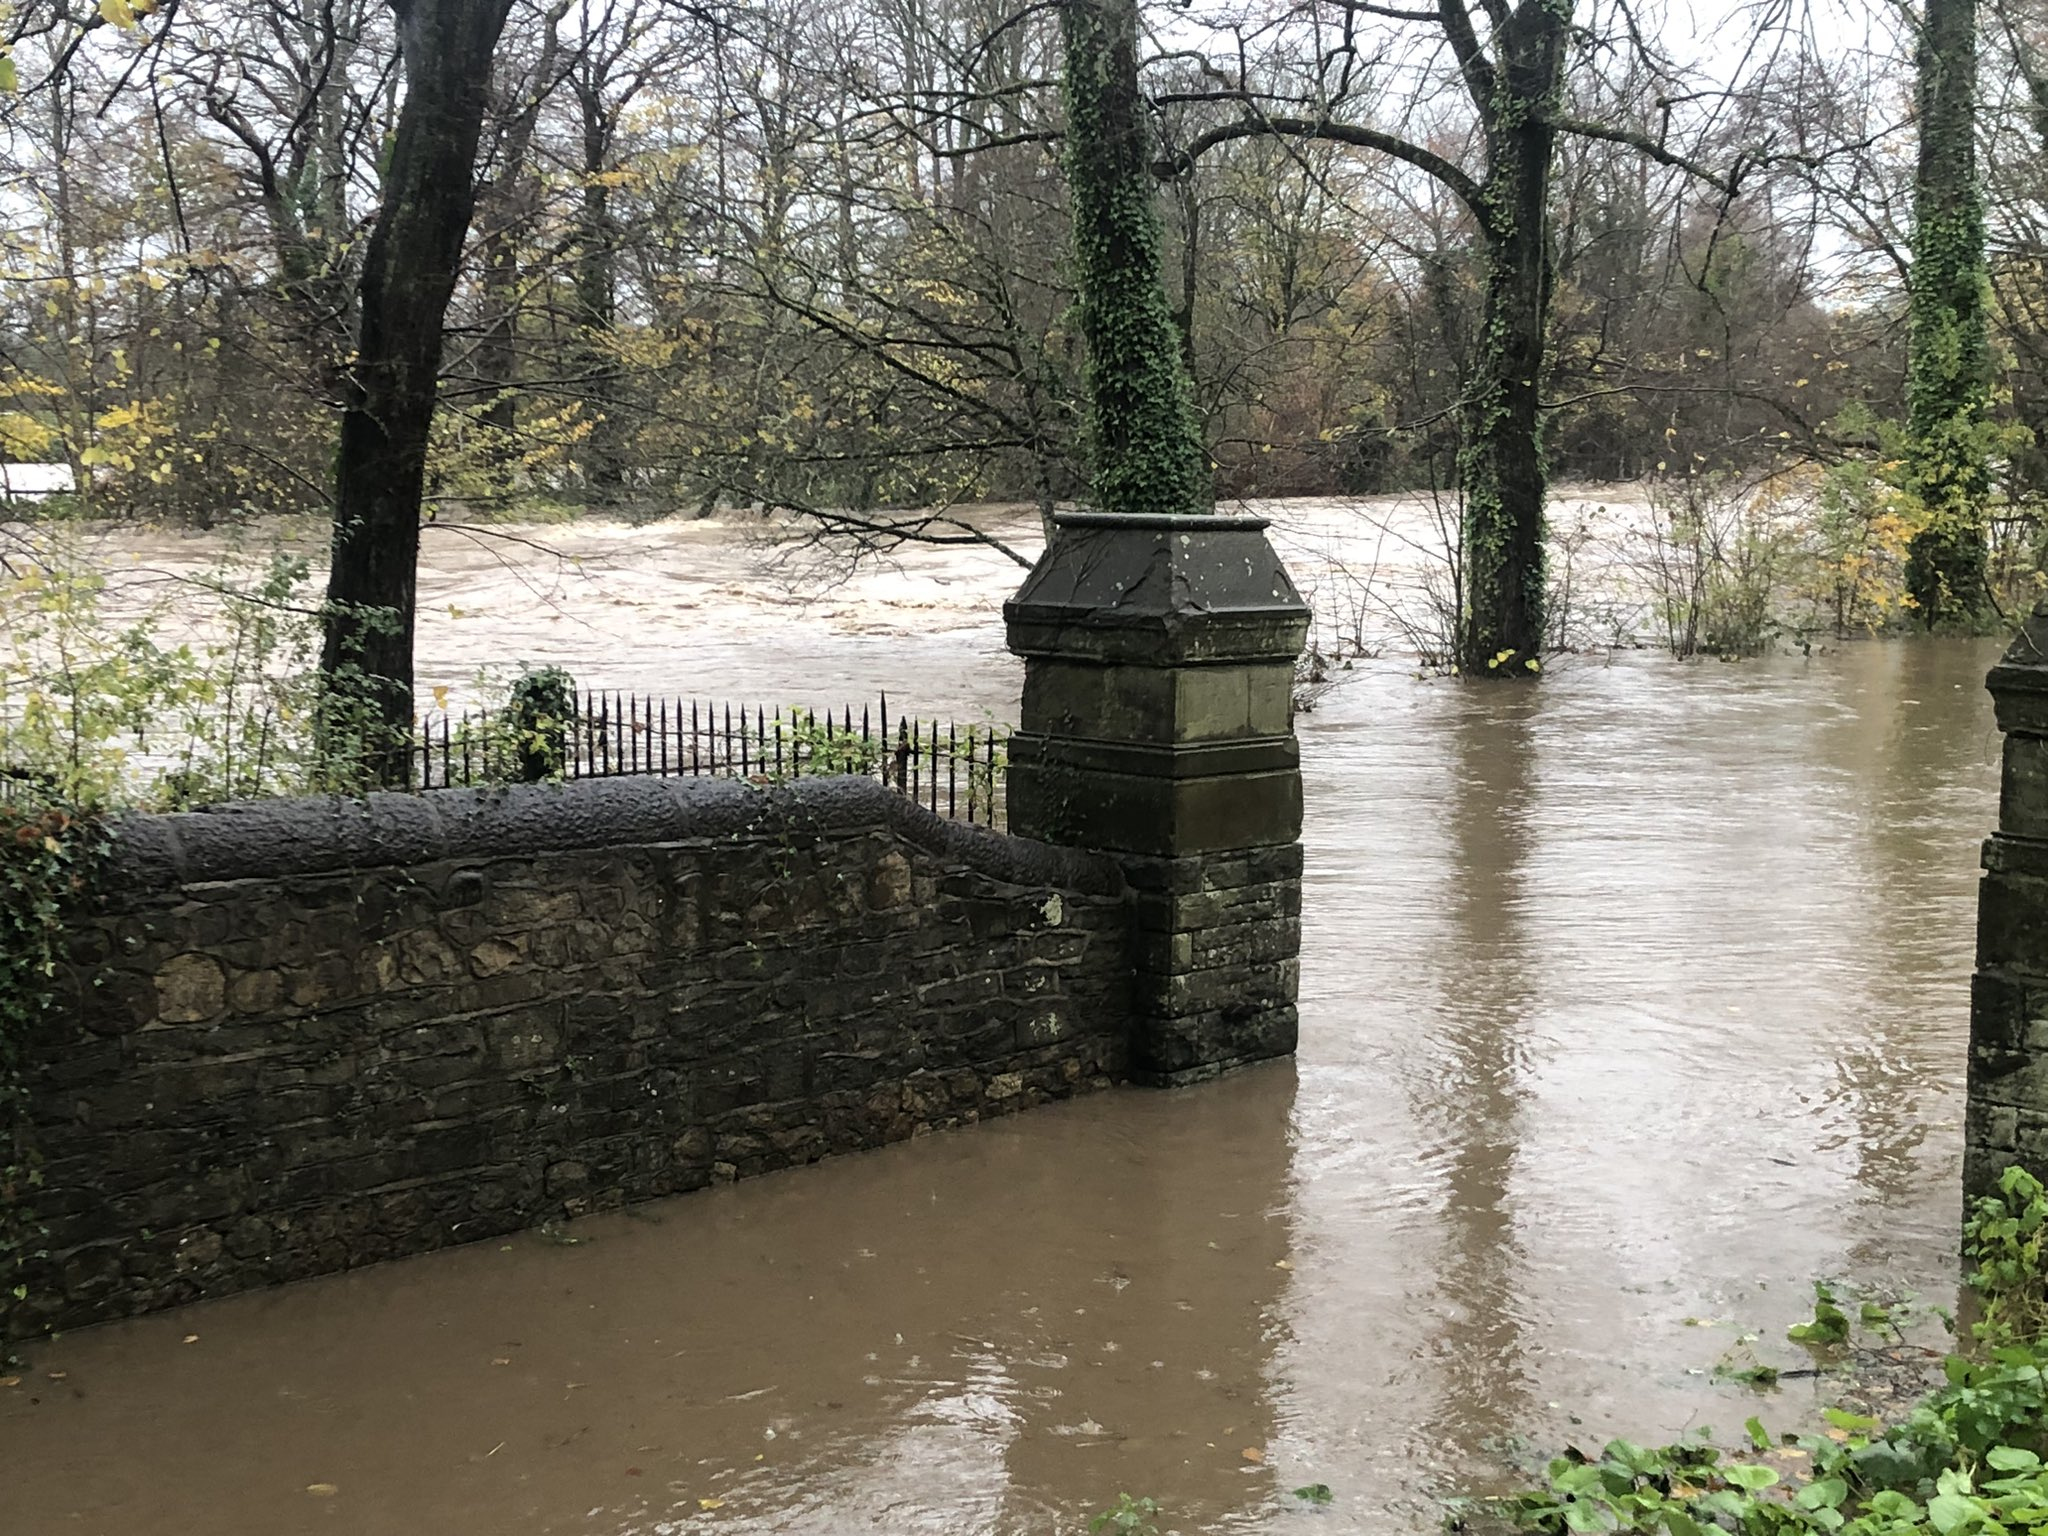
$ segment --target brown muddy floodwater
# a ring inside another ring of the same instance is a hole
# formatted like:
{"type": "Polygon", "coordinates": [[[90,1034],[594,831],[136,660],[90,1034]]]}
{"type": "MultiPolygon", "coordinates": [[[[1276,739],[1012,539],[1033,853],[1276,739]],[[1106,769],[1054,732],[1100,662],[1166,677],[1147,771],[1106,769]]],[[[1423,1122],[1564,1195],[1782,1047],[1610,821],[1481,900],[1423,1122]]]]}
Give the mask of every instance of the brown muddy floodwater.
{"type": "MultiPolygon", "coordinates": [[[[1981,683],[1987,647],[1902,641],[1737,665],[1681,665],[1644,653],[1566,663],[1537,688],[1471,688],[1363,666],[1303,721],[1309,855],[1300,1058],[1185,1091],[1122,1091],[577,1224],[572,1246],[529,1235],[79,1333],[37,1348],[19,1386],[0,1391],[0,1533],[192,1536],[784,1533],[1075,1533],[1122,1489],[1159,1498],[1170,1531],[1430,1531],[1443,1493],[1498,1484],[1516,1447],[1673,1437],[1702,1425],[1811,1425],[1828,1389],[1803,1381],[1761,1396],[1710,1374],[1747,1331],[1763,1359],[1800,1364],[1783,1337],[1821,1275],[1953,1301],[1967,990],[1978,842],[1994,822],[1996,740],[1981,683]],[[1321,1481],[1336,1502],[1309,1510],[1289,1490],[1321,1481]]],[[[946,708],[1015,707],[993,613],[939,610],[886,623],[849,598],[844,625],[734,603],[672,636],[656,613],[634,620],[701,691],[754,693],[777,656],[816,654],[816,680],[861,692],[920,683],[946,708]],[[878,624],[872,655],[846,625],[878,624]]],[[[659,561],[628,562],[627,596],[658,610],[659,561]]],[[[603,684],[656,668],[644,647],[603,684]]],[[[451,673],[475,657],[442,643],[451,673]]]]}

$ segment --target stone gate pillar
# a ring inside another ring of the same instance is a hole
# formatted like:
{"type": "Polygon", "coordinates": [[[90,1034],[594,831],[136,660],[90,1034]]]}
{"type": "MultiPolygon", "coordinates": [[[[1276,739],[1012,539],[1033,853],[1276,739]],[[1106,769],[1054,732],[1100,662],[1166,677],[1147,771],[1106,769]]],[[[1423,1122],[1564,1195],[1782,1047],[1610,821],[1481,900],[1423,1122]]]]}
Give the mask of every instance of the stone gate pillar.
{"type": "Polygon", "coordinates": [[[1986,681],[2004,740],[1999,825],[1983,849],[1984,878],[1980,886],[1976,972],[1973,980],[1963,1183],[1968,1196],[1990,1192],[2005,1167],[2016,1162],[2048,1180],[2048,601],[2038,605],[1986,681]]]}
{"type": "Polygon", "coordinates": [[[1053,541],[1005,612],[1009,647],[1026,661],[1021,727],[1011,739],[1008,796],[1010,830],[1020,835],[1107,852],[1118,858],[1136,895],[1133,1077],[1160,1084],[1194,1081],[1245,1062],[1292,1053],[1297,1035],[1302,797],[1291,701],[1294,662],[1305,641],[1309,614],[1265,536],[1266,521],[1241,515],[1147,516],[1079,513],[1058,516],[1053,541]]]}

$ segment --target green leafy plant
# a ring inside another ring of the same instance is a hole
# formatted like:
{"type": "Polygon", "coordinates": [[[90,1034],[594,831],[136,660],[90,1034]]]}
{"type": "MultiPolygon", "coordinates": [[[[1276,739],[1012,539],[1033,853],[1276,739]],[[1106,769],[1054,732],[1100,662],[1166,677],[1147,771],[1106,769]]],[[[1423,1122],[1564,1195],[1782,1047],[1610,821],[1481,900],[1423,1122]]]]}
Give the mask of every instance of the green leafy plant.
{"type": "Polygon", "coordinates": [[[1747,484],[1689,470],[1657,479],[1650,490],[1648,523],[1641,535],[1635,564],[1650,591],[1667,650],[1680,659],[1703,654],[1729,659],[1763,654],[1780,631],[1776,601],[1790,571],[1795,539],[1774,481],[1747,484]]]}
{"type": "Polygon", "coordinates": [[[1977,1338],[1996,1345],[2048,1337],[2048,1269],[2044,1269],[2044,1240],[2048,1240],[2048,1199],[2040,1182],[2024,1169],[2014,1165],[2002,1174],[1997,1195],[1976,1200],[1965,1228],[1964,1254],[1971,1266],[1969,1284],[1982,1300],[1983,1313],[1975,1328],[1977,1338]]]}
{"type": "Polygon", "coordinates": [[[1821,472],[1810,539],[1812,558],[1810,594],[1827,627],[1838,638],[1883,627],[1905,613],[1904,562],[1915,527],[1916,506],[1892,483],[1885,466],[1902,462],[1903,447],[1897,426],[1880,422],[1860,403],[1844,410],[1828,427],[1841,440],[1875,439],[1876,455],[1849,457],[1821,472]]]}
{"type": "MultiPolygon", "coordinates": [[[[1976,1354],[1946,1360],[1943,1384],[1895,1423],[1833,1407],[1825,1412],[1831,1433],[1797,1438],[1783,1468],[1763,1461],[1780,1449],[1759,1418],[1745,1423],[1749,1450],[1730,1455],[1702,1442],[1650,1448],[1615,1439],[1593,1457],[1571,1448],[1550,1463],[1544,1484],[1503,1498],[1456,1502],[1447,1523],[1458,1529],[1479,1518],[1515,1530],[1549,1533],[1641,1533],[1645,1536],[1704,1536],[1711,1531],[1756,1536],[1815,1531],[1852,1536],[2004,1536],[2048,1527],[2048,1277],[2042,1266],[2042,1231],[2048,1224],[2048,1196],[2033,1177],[2015,1168],[2004,1175],[1997,1194],[1977,1201],[1965,1225],[1965,1245],[1985,1314],[1975,1330],[1976,1354]]],[[[1839,1343],[1852,1328],[1829,1286],[1816,1285],[1816,1309],[1806,1342],[1839,1343]]],[[[1878,1307],[1866,1325],[1895,1330],[1894,1309],[1878,1307]]]]}
{"type": "Polygon", "coordinates": [[[261,560],[226,559],[204,575],[177,578],[184,609],[204,613],[193,637],[172,643],[165,637],[185,623],[159,585],[115,583],[75,545],[73,527],[59,523],[16,538],[10,562],[0,563],[0,769],[16,781],[40,785],[57,805],[173,808],[322,787],[337,776],[320,759],[314,732],[313,649],[317,641],[317,610],[304,593],[310,574],[305,559],[279,551],[261,560]]]}
{"type": "Polygon", "coordinates": [[[41,1182],[29,1115],[27,1073],[29,1042],[55,996],[57,966],[65,943],[63,918],[66,904],[84,889],[103,839],[98,821],[40,796],[25,801],[0,799],[0,1316],[29,1297],[29,1267],[43,1255],[43,1229],[33,1210],[34,1192],[41,1182]]]}
{"type": "Polygon", "coordinates": [[[788,726],[789,758],[786,773],[791,776],[842,774],[871,775],[892,748],[886,741],[868,738],[834,722],[829,710],[822,718],[808,711],[793,713],[788,726]]]}
{"type": "Polygon", "coordinates": [[[503,718],[509,731],[519,781],[535,783],[563,777],[567,767],[568,735],[577,713],[575,679],[563,668],[550,666],[523,673],[510,686],[503,718]]]}
{"type": "Polygon", "coordinates": [[[1149,1497],[1133,1498],[1129,1493],[1120,1493],[1115,1505],[1093,1517],[1088,1524],[1091,1532],[1106,1532],[1113,1536],[1157,1536],[1157,1527],[1153,1519],[1161,1512],[1158,1503],[1149,1497]]]}
{"type": "Polygon", "coordinates": [[[1813,1345],[1836,1345],[1846,1342],[1850,1335],[1850,1321],[1840,1306],[1835,1292],[1827,1283],[1818,1281],[1814,1283],[1815,1300],[1813,1316],[1809,1321],[1793,1325],[1787,1329],[1787,1337],[1793,1341],[1813,1345]]]}

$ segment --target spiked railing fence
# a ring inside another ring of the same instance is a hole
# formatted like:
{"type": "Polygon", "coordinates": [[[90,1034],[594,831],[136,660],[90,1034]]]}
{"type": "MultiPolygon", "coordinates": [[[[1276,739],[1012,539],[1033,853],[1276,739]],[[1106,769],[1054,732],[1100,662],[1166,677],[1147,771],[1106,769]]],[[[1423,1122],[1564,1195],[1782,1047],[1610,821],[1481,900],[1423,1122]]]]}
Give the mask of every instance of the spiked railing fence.
{"type": "Polygon", "coordinates": [[[504,713],[478,710],[428,712],[417,724],[414,782],[420,789],[478,785],[519,779],[522,738],[529,749],[541,737],[562,778],[587,778],[635,775],[732,777],[765,783],[826,774],[870,775],[941,816],[992,827],[1004,824],[1005,729],[989,724],[965,726],[892,713],[886,697],[876,706],[818,711],[800,707],[769,708],[613,691],[579,691],[567,719],[514,725],[504,713]]]}

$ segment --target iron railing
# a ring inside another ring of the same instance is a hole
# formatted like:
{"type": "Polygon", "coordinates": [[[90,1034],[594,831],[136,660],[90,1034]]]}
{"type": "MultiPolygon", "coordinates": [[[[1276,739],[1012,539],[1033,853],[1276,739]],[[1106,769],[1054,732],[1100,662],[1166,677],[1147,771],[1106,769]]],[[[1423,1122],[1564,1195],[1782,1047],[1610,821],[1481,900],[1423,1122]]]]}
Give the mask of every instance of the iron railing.
{"type": "Polygon", "coordinates": [[[997,725],[961,725],[892,714],[888,703],[820,712],[798,707],[768,708],[612,691],[579,691],[565,720],[515,723],[501,710],[430,711],[418,720],[414,749],[414,783],[424,789],[503,783],[523,777],[522,764],[542,755],[560,776],[575,779],[641,775],[729,777],[764,783],[828,774],[868,775],[941,816],[988,826],[1004,825],[1005,730],[997,725]]]}

